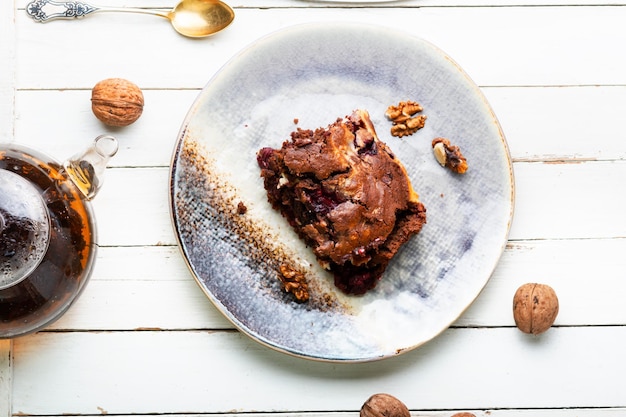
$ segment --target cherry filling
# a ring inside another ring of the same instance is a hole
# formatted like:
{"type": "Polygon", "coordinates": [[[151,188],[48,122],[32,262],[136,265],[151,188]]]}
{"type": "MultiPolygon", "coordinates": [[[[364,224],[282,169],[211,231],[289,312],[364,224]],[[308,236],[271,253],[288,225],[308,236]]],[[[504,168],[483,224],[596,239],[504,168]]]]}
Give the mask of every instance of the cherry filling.
{"type": "Polygon", "coordinates": [[[358,154],[363,155],[375,155],[378,153],[378,149],[375,142],[372,142],[364,147],[363,147],[358,150],[358,154]]]}
{"type": "Polygon", "coordinates": [[[339,198],[336,193],[330,193],[325,191],[320,187],[312,190],[308,190],[305,192],[308,198],[311,208],[314,212],[320,216],[326,216],[335,208],[342,202],[339,198]]]}
{"type": "Polygon", "coordinates": [[[380,275],[379,271],[356,267],[350,264],[346,264],[339,268],[335,268],[331,267],[334,277],[334,282],[335,286],[345,293],[348,294],[360,295],[364,294],[371,289],[375,287],[378,282],[380,275]]]}
{"type": "Polygon", "coordinates": [[[269,160],[272,155],[274,154],[274,150],[270,147],[266,147],[261,149],[257,152],[257,162],[260,168],[264,169],[268,169],[270,168],[270,164],[269,160]]]}

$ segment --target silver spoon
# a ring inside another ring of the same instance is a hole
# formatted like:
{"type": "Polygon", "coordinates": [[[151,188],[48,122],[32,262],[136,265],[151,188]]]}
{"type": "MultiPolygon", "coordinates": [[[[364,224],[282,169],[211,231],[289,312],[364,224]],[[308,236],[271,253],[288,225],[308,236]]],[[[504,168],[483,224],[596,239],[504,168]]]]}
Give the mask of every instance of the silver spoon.
{"type": "Polygon", "coordinates": [[[30,17],[39,22],[46,22],[51,20],[81,18],[87,15],[98,12],[127,12],[157,15],[168,19],[176,31],[185,36],[195,38],[209,36],[227,27],[234,20],[234,12],[231,7],[219,0],[183,0],[170,11],[152,9],[103,7],[91,5],[80,1],[70,1],[34,0],[27,5],[26,10],[30,17]]]}

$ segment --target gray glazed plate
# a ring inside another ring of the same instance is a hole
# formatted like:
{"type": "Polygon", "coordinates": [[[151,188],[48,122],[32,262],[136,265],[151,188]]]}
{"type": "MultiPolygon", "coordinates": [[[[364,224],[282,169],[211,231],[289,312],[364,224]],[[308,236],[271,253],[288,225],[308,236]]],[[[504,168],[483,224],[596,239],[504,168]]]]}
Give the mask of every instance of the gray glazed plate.
{"type": "Polygon", "coordinates": [[[493,272],[506,243],[513,211],[514,185],[510,155],[498,121],[479,89],[453,60],[428,42],[393,30],[355,24],[311,24],[292,27],[264,37],[231,59],[207,84],[191,108],[183,124],[172,158],[170,185],[172,218],[182,253],[200,287],[217,308],[240,330],[266,346],[292,355],[324,361],[364,362],[395,356],[426,343],[451,325],[477,297],[493,272]],[[405,165],[414,186],[427,210],[427,225],[395,256],[378,286],[363,297],[345,296],[333,287],[332,279],[316,262],[311,251],[297,237],[285,220],[269,206],[256,161],[256,151],[265,146],[279,147],[296,127],[316,129],[327,125],[359,108],[368,110],[379,136],[405,165]],[[390,133],[391,122],[383,115],[389,105],[412,99],[423,105],[427,125],[413,136],[394,138],[390,133]],[[312,300],[300,305],[281,289],[277,273],[281,262],[306,268],[312,300]],[[459,176],[440,166],[432,155],[431,140],[441,135],[460,147],[469,163],[468,173],[459,176]]]}

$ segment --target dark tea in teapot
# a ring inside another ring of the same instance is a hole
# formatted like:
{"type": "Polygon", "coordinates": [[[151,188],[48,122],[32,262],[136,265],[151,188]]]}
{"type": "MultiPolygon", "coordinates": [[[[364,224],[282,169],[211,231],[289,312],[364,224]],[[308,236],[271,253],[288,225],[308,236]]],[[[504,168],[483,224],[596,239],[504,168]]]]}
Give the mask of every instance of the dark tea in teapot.
{"type": "MultiPolygon", "coordinates": [[[[12,145],[0,149],[0,168],[26,179],[37,189],[40,194],[49,218],[47,249],[35,269],[19,282],[0,290],[0,339],[28,333],[54,321],[64,312],[82,289],[91,271],[95,256],[95,229],[90,206],[74,183],[68,180],[63,166],[43,155],[12,145]]],[[[0,254],[5,260],[17,254],[20,242],[28,239],[33,234],[33,228],[28,219],[8,219],[9,213],[0,213],[0,250],[5,251],[0,254]]]]}

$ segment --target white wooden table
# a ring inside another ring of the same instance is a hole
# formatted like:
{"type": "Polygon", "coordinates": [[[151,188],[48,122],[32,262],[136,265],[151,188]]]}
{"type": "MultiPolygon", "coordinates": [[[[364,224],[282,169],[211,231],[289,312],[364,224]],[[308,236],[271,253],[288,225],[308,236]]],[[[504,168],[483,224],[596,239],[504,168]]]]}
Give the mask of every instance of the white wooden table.
{"type": "MultiPolygon", "coordinates": [[[[419,0],[385,3],[317,3],[294,0],[231,1],[237,17],[227,30],[207,40],[191,40],[176,34],[163,19],[143,15],[101,14],[76,22],[33,23],[25,13],[26,0],[0,2],[0,141],[29,145],[62,160],[102,133],[113,133],[122,146],[108,170],[105,186],[94,201],[99,233],[99,253],[92,279],[70,311],[46,330],[11,341],[0,341],[0,416],[248,414],[267,415],[355,416],[364,400],[375,392],[389,392],[404,401],[415,416],[449,416],[458,411],[473,411],[477,416],[602,417],[626,415],[626,218],[623,207],[626,202],[626,130],[623,122],[626,112],[626,4],[621,0],[419,0]],[[501,122],[511,150],[516,178],[516,209],[508,245],[490,282],[469,310],[449,329],[427,345],[393,359],[363,364],[317,363],[269,350],[236,331],[209,302],[190,275],[177,246],[169,216],[168,177],[171,154],[182,121],[193,100],[212,75],[237,52],[265,34],[298,23],[340,20],[388,25],[429,40],[451,55],[481,87],[501,122]],[[90,111],[90,88],[99,80],[111,77],[129,78],[143,89],[146,102],[143,116],[133,126],[116,130],[104,128],[90,111]],[[524,282],[542,282],[555,287],[562,306],[554,328],[537,338],[524,335],[514,327],[511,307],[514,290],[524,282]]],[[[112,0],[104,3],[119,6],[171,6],[171,0],[112,0]]]]}

